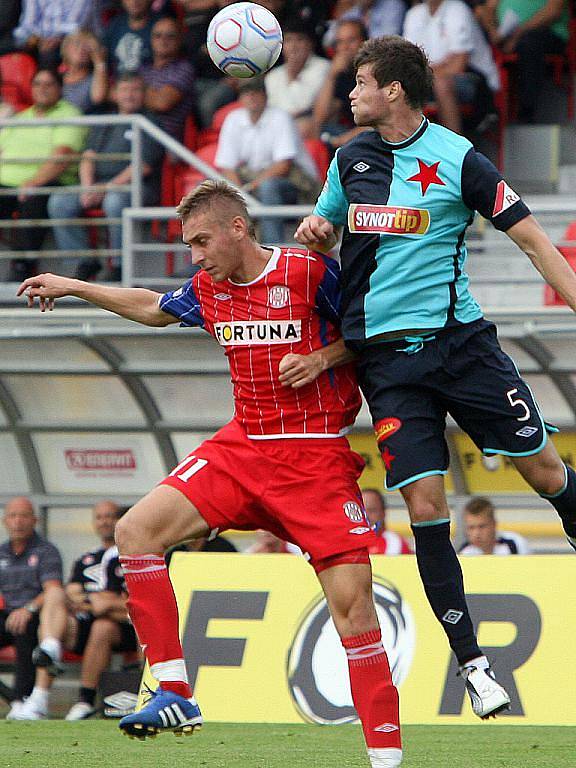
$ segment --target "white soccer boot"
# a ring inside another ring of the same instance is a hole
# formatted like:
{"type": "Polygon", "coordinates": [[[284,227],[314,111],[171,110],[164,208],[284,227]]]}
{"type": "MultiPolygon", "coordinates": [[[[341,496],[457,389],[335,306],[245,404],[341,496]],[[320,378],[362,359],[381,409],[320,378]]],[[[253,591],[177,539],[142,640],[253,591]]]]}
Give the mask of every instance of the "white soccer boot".
{"type": "Polygon", "coordinates": [[[504,710],[509,709],[510,697],[502,686],[498,684],[486,658],[487,657],[479,657],[468,662],[460,668],[460,674],[465,681],[466,689],[470,697],[473,711],[480,719],[487,719],[495,716],[504,710]]]}
{"type": "Polygon", "coordinates": [[[96,708],[92,705],[86,702],[79,701],[72,706],[68,712],[65,718],[66,721],[78,721],[88,718],[96,712],[96,708]]]}
{"type": "Polygon", "coordinates": [[[43,705],[32,697],[29,697],[23,701],[13,714],[12,713],[14,706],[9,713],[10,717],[6,719],[15,720],[40,720],[48,718],[48,712],[47,707],[43,705]]]}

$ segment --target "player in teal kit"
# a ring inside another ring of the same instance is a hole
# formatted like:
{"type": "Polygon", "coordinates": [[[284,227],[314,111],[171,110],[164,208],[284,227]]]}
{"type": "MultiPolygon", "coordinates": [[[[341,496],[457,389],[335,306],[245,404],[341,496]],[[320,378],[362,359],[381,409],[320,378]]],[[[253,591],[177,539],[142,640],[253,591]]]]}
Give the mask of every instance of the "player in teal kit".
{"type": "Polygon", "coordinates": [[[569,541],[576,550],[576,473],[562,462],[547,435],[548,429],[529,389],[497,342],[495,326],[483,319],[481,309],[467,288],[465,233],[477,210],[519,245],[546,279],[576,312],[576,277],[524,204],[491,163],[463,137],[427,121],[421,110],[431,91],[432,73],[423,50],[398,36],[367,40],[356,57],[356,85],[350,95],[356,125],[371,127],[337,151],[313,214],[302,221],[295,236],[300,243],[331,248],[337,241],[337,228],[342,228],[343,335],[348,346],[357,351],[360,383],[368,402],[387,475],[387,488],[399,488],[408,506],[415,539],[418,566],[430,605],[445,631],[460,666],[475,713],[484,719],[506,708],[510,700],[505,690],[497,683],[477,643],[466,603],[461,569],[449,538],[449,512],[443,482],[449,459],[444,434],[446,416],[449,412],[485,454],[508,454],[526,481],[556,507],[569,541]]]}

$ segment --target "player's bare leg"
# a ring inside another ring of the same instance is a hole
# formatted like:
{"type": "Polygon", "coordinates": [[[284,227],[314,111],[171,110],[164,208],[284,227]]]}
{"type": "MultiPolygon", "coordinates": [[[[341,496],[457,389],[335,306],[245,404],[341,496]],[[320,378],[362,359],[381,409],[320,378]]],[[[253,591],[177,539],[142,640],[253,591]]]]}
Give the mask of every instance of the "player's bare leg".
{"type": "Polygon", "coordinates": [[[576,550],[576,474],[572,468],[564,464],[552,442],[548,441],[543,450],[533,456],[519,457],[512,457],[513,462],[520,473],[535,491],[554,506],[560,517],[567,538],[572,547],[576,550]]]}
{"type": "Polygon", "coordinates": [[[318,572],[318,577],[323,588],[333,620],[347,654],[352,694],[355,707],[361,721],[372,768],[396,768],[402,761],[398,692],[392,681],[387,656],[381,640],[381,634],[372,593],[372,578],[371,567],[366,554],[365,562],[336,564],[318,572]]]}
{"type": "Polygon", "coordinates": [[[101,675],[109,667],[113,648],[121,642],[121,632],[117,621],[102,617],[96,619],[91,626],[87,642],[82,655],[80,686],[80,698],[70,709],[65,717],[66,721],[77,721],[86,719],[95,713],[95,699],[98,685],[101,675]]]}
{"type": "Polygon", "coordinates": [[[431,475],[404,486],[400,489],[408,508],[415,540],[415,549],[419,572],[430,606],[445,632],[458,661],[474,711],[480,718],[485,719],[508,707],[510,700],[508,694],[495,680],[488,661],[479,647],[467,606],[462,572],[458,558],[450,540],[450,515],[444,489],[443,475],[431,475]]]}
{"type": "Polygon", "coordinates": [[[127,607],[152,674],[161,686],[154,691],[141,711],[125,717],[118,724],[125,734],[142,739],[162,731],[171,731],[178,735],[192,733],[202,722],[200,711],[190,689],[179,636],[178,608],[164,559],[165,550],[174,544],[209,534],[209,528],[199,512],[185,496],[172,487],[162,485],[156,487],[125,514],[116,524],[115,535],[129,596],[127,607]]]}

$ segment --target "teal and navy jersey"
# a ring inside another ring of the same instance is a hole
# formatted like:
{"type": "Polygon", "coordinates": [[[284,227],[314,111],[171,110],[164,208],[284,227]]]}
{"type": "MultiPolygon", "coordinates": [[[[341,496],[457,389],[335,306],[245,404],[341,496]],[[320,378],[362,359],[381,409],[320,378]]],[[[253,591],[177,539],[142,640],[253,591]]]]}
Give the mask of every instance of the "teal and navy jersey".
{"type": "Polygon", "coordinates": [[[469,292],[467,275],[464,268],[466,257],[465,233],[477,210],[498,229],[504,232],[531,212],[488,159],[476,151],[467,139],[424,118],[421,127],[403,143],[389,144],[375,131],[364,132],[338,150],[330,166],[325,185],[313,212],[344,228],[341,250],[343,334],[349,346],[360,347],[365,340],[383,333],[412,329],[436,329],[455,324],[471,322],[483,316],[480,307],[469,292]]]}

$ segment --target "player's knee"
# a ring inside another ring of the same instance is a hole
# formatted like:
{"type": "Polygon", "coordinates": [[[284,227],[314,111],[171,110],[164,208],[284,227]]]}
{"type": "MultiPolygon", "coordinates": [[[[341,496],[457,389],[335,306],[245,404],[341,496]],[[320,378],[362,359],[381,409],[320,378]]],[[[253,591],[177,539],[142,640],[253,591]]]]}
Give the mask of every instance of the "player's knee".
{"type": "Polygon", "coordinates": [[[113,620],[106,618],[97,618],[92,624],[89,635],[89,642],[96,643],[110,643],[115,636],[117,628],[117,624],[113,620]]]}
{"type": "Polygon", "coordinates": [[[530,483],[536,492],[549,496],[553,496],[562,491],[565,484],[565,473],[563,465],[549,466],[538,467],[534,473],[530,483]]]}
{"type": "Polygon", "coordinates": [[[414,497],[407,501],[408,509],[411,523],[416,524],[438,520],[446,517],[446,511],[438,505],[433,500],[423,497],[414,497]]]}

